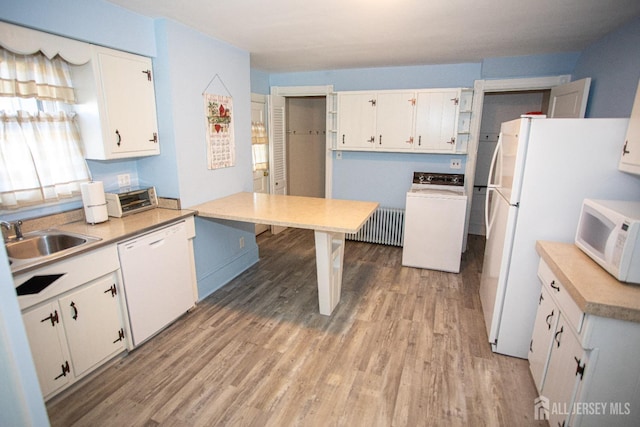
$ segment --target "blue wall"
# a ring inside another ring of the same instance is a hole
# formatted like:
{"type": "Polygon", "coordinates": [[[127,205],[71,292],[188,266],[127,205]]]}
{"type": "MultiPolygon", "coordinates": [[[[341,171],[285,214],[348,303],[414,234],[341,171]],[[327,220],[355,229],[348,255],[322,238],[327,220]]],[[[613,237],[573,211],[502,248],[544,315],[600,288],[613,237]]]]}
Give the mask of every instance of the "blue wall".
{"type": "Polygon", "coordinates": [[[617,31],[613,32],[594,43],[582,52],[573,74],[576,79],[591,77],[592,83],[587,111],[587,117],[602,118],[622,118],[629,117],[640,75],[640,18],[636,18],[617,31]]]}

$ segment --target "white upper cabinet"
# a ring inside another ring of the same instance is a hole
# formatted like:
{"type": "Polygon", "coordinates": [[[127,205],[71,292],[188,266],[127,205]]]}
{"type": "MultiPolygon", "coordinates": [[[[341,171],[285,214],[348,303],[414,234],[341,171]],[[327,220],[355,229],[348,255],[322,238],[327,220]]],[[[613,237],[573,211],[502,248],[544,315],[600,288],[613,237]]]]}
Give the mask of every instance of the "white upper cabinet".
{"type": "Polygon", "coordinates": [[[376,129],[376,116],[377,94],[370,92],[346,92],[344,93],[338,93],[338,134],[337,149],[352,149],[373,150],[374,146],[376,129]]]}
{"type": "Polygon", "coordinates": [[[102,160],[146,156],[159,154],[159,147],[152,63],[150,58],[92,45],[92,58],[89,65],[75,68],[73,77],[78,101],[77,110],[83,139],[86,159],[102,160]]]}
{"type": "Polygon", "coordinates": [[[621,159],[619,165],[619,170],[640,175],[640,82],[639,82],[632,110],[627,132],[622,151],[621,159]]]}
{"type": "Polygon", "coordinates": [[[473,93],[470,89],[423,89],[412,91],[338,92],[338,125],[337,140],[334,149],[339,150],[406,152],[435,153],[465,153],[469,136],[469,127],[471,115],[471,102],[473,93]]]}
{"type": "Polygon", "coordinates": [[[450,91],[422,91],[417,93],[416,120],[416,142],[417,146],[421,151],[436,152],[455,152],[456,142],[457,113],[458,109],[460,94],[460,90],[454,90],[450,91]]]}

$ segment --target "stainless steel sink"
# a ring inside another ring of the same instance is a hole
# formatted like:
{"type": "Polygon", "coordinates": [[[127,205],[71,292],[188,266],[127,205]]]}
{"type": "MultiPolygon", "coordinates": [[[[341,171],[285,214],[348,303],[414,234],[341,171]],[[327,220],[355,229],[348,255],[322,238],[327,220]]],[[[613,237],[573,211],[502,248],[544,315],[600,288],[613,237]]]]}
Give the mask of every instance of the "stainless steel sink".
{"type": "Polygon", "coordinates": [[[45,257],[75,248],[100,239],[87,236],[74,234],[56,230],[47,230],[27,234],[20,240],[15,240],[5,243],[8,257],[15,260],[25,260],[45,257]]]}

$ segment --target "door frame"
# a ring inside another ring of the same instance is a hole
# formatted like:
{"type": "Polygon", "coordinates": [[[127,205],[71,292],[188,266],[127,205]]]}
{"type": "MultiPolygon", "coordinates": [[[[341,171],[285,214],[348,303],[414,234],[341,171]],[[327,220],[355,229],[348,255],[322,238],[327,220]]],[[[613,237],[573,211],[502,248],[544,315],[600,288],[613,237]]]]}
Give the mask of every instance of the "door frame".
{"type": "MultiPolygon", "coordinates": [[[[297,97],[324,96],[327,100],[327,113],[329,110],[330,102],[330,97],[334,92],[333,85],[324,85],[320,86],[271,86],[271,95],[286,97],[297,97]]],[[[325,123],[326,135],[325,160],[325,198],[332,198],[333,151],[333,149],[328,117],[325,123]]]]}
{"type": "Polygon", "coordinates": [[[559,75],[557,76],[529,78],[504,79],[496,80],[476,80],[474,83],[474,91],[472,105],[472,115],[470,123],[470,132],[471,136],[467,151],[467,158],[465,170],[465,190],[468,197],[467,202],[467,208],[465,224],[464,243],[465,248],[468,234],[475,177],[475,173],[477,161],[477,152],[479,144],[480,134],[480,130],[485,93],[490,92],[509,92],[533,90],[549,90],[553,87],[567,83],[571,81],[571,75],[559,75]]]}

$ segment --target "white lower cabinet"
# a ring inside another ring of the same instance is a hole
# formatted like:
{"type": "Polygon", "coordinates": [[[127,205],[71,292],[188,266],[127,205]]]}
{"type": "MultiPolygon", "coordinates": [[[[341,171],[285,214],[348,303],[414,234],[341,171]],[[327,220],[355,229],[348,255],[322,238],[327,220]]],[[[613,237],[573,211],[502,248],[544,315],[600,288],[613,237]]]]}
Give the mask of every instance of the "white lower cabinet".
{"type": "Polygon", "coordinates": [[[124,330],[122,326],[116,273],[111,273],[58,298],[23,312],[23,319],[43,394],[45,399],[125,349],[124,330]]]}
{"type": "Polygon", "coordinates": [[[528,357],[532,375],[540,396],[536,404],[542,404],[544,411],[535,406],[536,416],[546,413],[550,426],[637,426],[640,420],[640,324],[633,322],[591,315],[582,312],[547,264],[541,259],[538,271],[538,275],[543,284],[528,357]]]}

